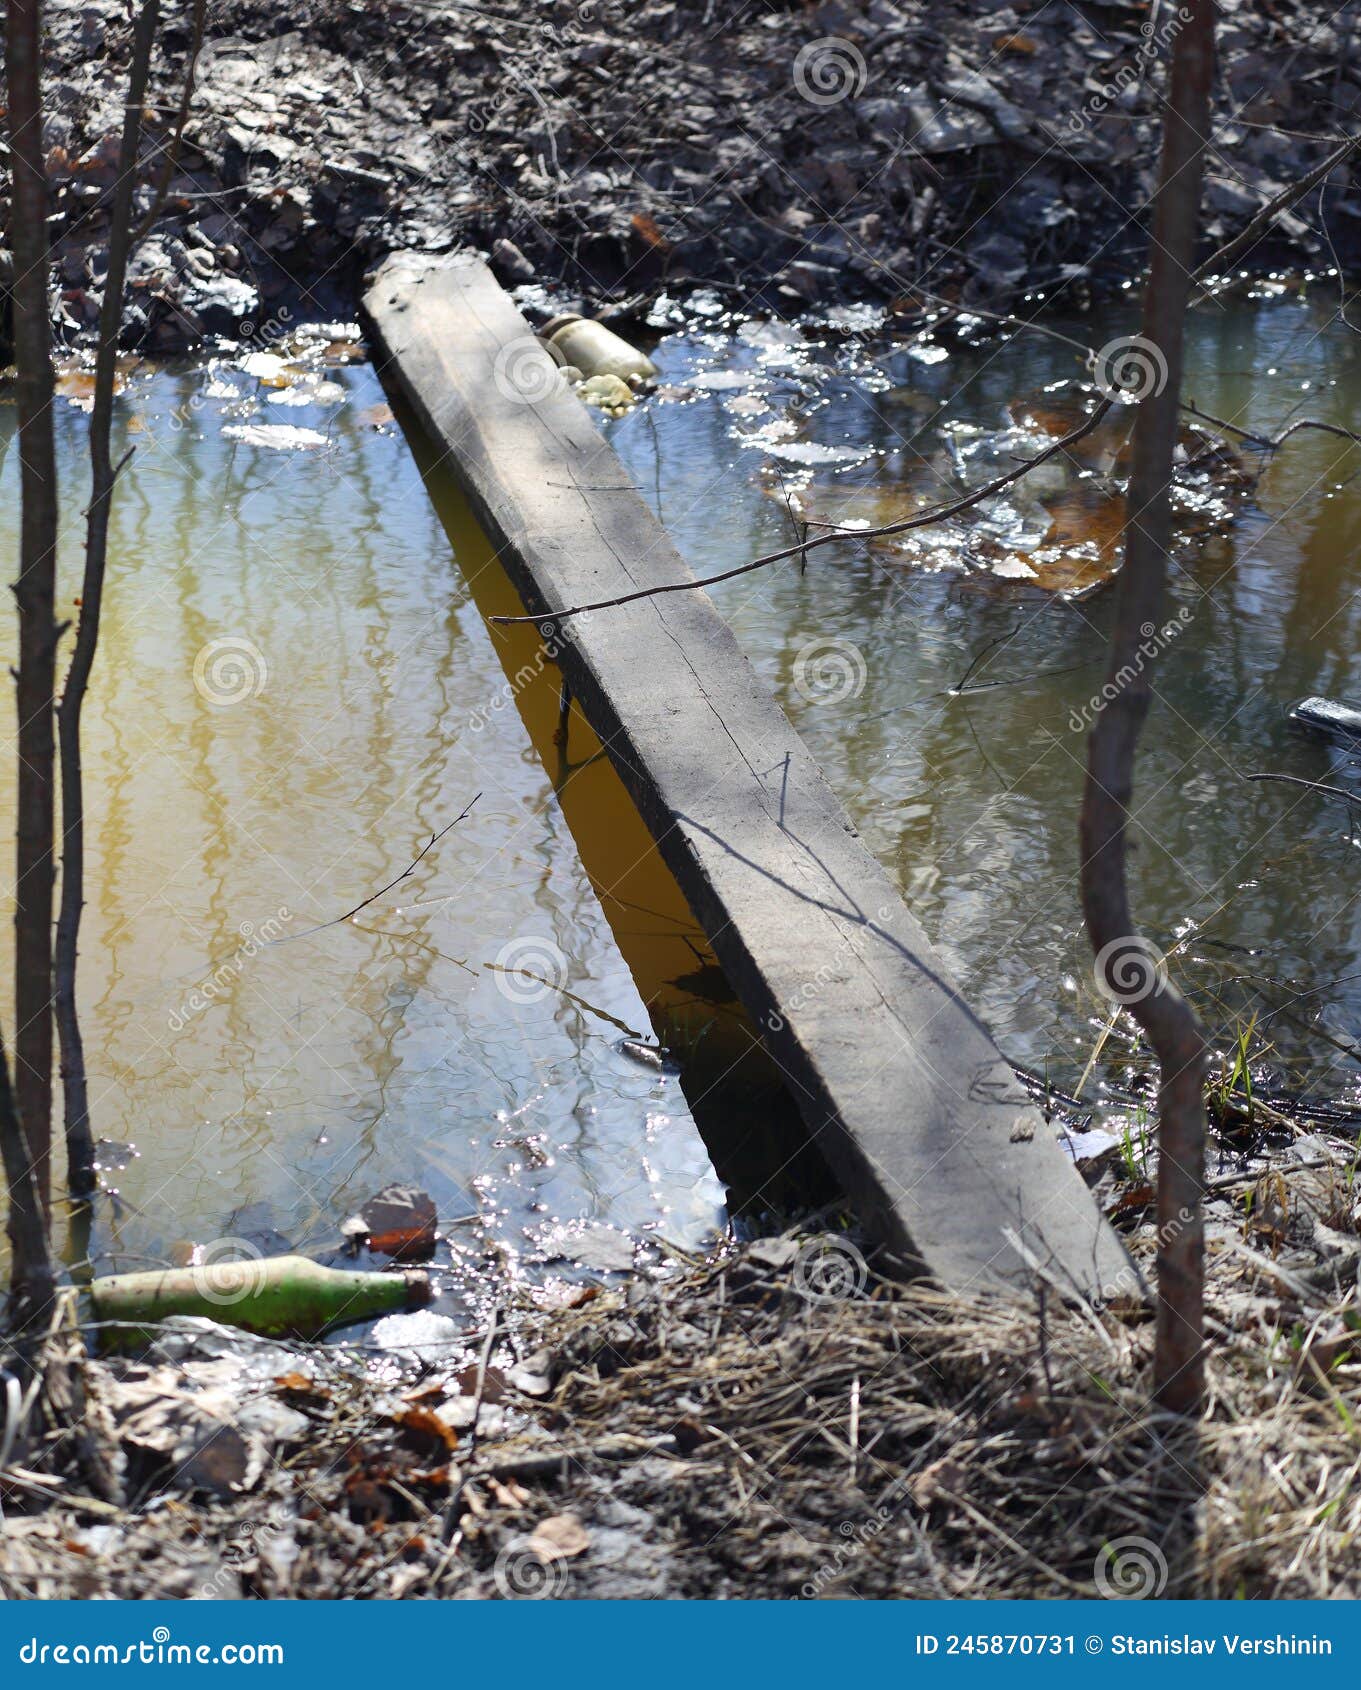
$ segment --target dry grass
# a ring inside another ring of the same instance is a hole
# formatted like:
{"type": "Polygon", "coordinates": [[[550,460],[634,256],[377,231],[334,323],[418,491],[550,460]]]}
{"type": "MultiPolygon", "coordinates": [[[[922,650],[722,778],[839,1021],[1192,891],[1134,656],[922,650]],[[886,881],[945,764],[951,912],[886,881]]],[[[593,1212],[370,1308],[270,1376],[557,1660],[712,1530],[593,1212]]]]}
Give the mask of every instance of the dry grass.
{"type": "MultiPolygon", "coordinates": [[[[1361,1526],[1361,1354],[1353,1260],[1305,1271],[1222,1217],[1212,1230],[1210,1406],[1192,1433],[1150,1414],[1145,1396],[1152,1328],[1146,1313],[950,1297],[930,1288],[868,1281],[849,1297],[810,1298],[808,1267],[823,1246],[770,1243],[600,1294],[569,1312],[506,1304],[511,1343],[492,1354],[476,1447],[464,1429],[451,1453],[412,1412],[474,1390],[478,1338],[398,1376],[355,1351],[298,1347],[287,1386],[267,1369],[259,1388],[306,1414],[307,1436],[284,1438],[246,1494],[187,1494],[184,1476],[130,1452],[120,1427],[118,1368],[72,1361],[84,1418],[60,1403],[26,1469],[8,1476],[0,1581],[6,1595],[580,1595],[961,1597],[1086,1596],[1105,1590],[1258,1597],[1361,1596],[1355,1541],[1361,1526]],[[553,1353],[551,1394],[524,1396],[501,1370],[545,1344],[553,1353]],[[567,1514],[582,1526],[562,1555],[536,1527],[567,1514]],[[83,1425],[83,1449],[57,1422],[83,1425]]],[[[1353,1200],[1351,1182],[1301,1171],[1335,1221],[1353,1200]]],[[[1274,1220],[1261,1199],[1254,1226],[1295,1225],[1306,1204],[1287,1187],[1274,1220]]],[[[205,1363],[179,1362],[186,1388],[205,1363]]]]}

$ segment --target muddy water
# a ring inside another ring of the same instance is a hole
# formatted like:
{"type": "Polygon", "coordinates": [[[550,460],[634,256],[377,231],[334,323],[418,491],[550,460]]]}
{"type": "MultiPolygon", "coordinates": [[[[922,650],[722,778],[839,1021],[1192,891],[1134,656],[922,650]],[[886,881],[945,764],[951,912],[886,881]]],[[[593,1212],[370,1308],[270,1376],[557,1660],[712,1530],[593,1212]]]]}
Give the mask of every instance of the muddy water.
{"type": "MultiPolygon", "coordinates": [[[[715,599],[1009,1056],[1071,1087],[1083,1074],[1111,1016],[1096,992],[1077,912],[1075,821],[1087,724],[1102,682],[1110,595],[1074,601],[1047,588],[1089,589],[1109,567],[1123,514],[1108,477],[1120,471],[1120,439],[1085,445],[1081,476],[1049,466],[978,520],[924,531],[872,548],[848,542],[714,588],[715,599]]],[[[1361,698],[1360,453],[1343,441],[1315,433],[1296,436],[1264,470],[1253,491],[1222,484],[1233,476],[1187,478],[1155,711],[1140,754],[1134,907],[1222,1043],[1257,1015],[1253,1054],[1285,1082],[1335,1093],[1354,1091],[1361,1013],[1356,852],[1345,804],[1245,776],[1271,771],[1348,784],[1347,757],[1300,738],[1285,722],[1291,704],[1312,691],[1361,698]]],[[[1050,323],[1055,334],[979,341],[929,334],[896,345],[838,322],[796,333],[728,322],[715,299],[709,319],[664,334],[656,354],[664,384],[657,398],[608,426],[615,444],[696,570],[709,572],[791,542],[797,517],[859,525],[897,520],[997,474],[1077,419],[1083,347],[1132,329],[1132,316],[1050,323]]],[[[1301,296],[1273,287],[1198,312],[1190,336],[1188,390],[1203,409],[1268,434],[1302,414],[1361,429],[1361,337],[1335,320],[1335,283],[1301,296]]],[[[1098,1075],[1127,1039],[1122,1021],[1104,1047],[1098,1075]]]]}
{"type": "MultiPolygon", "coordinates": [[[[741,1194],[786,1121],[725,983],[586,725],[574,712],[565,748],[555,744],[558,678],[533,629],[489,634],[485,616],[515,606],[510,588],[440,469],[403,440],[373,373],[342,335],[241,362],[128,374],[118,444],[138,447],[116,503],[104,641],[87,714],[90,859],[81,998],[107,1186],[90,1247],[103,1266],[172,1258],[217,1239],[322,1247],[364,1197],[392,1179],[427,1186],[452,1232],[533,1265],[573,1250],[560,1229],[594,1225],[695,1246],[722,1218],[726,1176],[741,1194]]],[[[1112,560],[1120,438],[1097,441],[1080,477],[1051,474],[969,524],[870,548],[853,540],[715,589],[716,600],[1010,1057],[1073,1086],[1112,1020],[1095,991],[1076,914],[1075,827],[1084,727],[1100,687],[1109,600],[1056,595],[1097,585],[1112,560]]],[[[1183,510],[1156,710],[1140,764],[1135,906],[1222,1042],[1255,1015],[1254,1055],[1291,1085],[1353,1091],[1361,1004],[1353,842],[1345,805],[1245,776],[1270,770],[1348,784],[1347,758],[1295,735],[1284,714],[1301,694],[1361,695],[1354,552],[1361,533],[1360,458],[1344,443],[1314,433],[1291,441],[1251,488],[1193,476],[1183,510]]],[[[888,341],[839,324],[794,331],[728,321],[717,311],[662,334],[660,392],[606,428],[696,568],[718,569],[789,541],[799,519],[853,525],[894,519],[985,478],[1071,422],[1090,323],[1054,324],[1062,338],[888,341]]],[[[1323,294],[1238,300],[1196,320],[1190,388],[1205,409],[1268,432],[1298,413],[1361,427],[1356,341],[1323,294]]],[[[84,472],[83,382],[68,378],[58,419],[64,510],[62,611],[75,609],[84,472]]],[[[0,395],[0,547],[13,558],[17,517],[12,403],[0,395]]],[[[1115,1023],[1094,1072],[1126,1077],[1127,1027],[1115,1023]]],[[[619,1259],[598,1232],[586,1254],[619,1259]]]]}
{"type": "MultiPolygon", "coordinates": [[[[114,1199],[100,1203],[93,1247],[102,1264],[174,1257],[184,1243],[243,1237],[264,1248],[325,1243],[363,1199],[392,1179],[425,1185],[449,1222],[481,1212],[501,1250],[532,1260],[555,1253],[554,1224],[601,1223],[693,1247],[720,1221],[724,1197],[675,1072],[625,1045],[658,1042],[639,984],[692,1070],[734,1045],[727,993],[674,887],[660,871],[579,722],[570,738],[576,826],[611,842],[613,905],[604,907],[573,843],[560,792],[565,772],[534,749],[520,709],[531,710],[550,758],[555,678],[541,663],[510,684],[466,581],[495,592],[482,540],[445,494],[437,512],[370,367],[312,347],[300,378],[224,367],[129,375],[117,444],[138,447],[115,504],[104,632],[87,718],[89,857],[81,984],[94,1118],[114,1199]],[[472,810],[400,879],[421,850],[472,802],[472,810]]],[[[86,417],[68,398],[57,414],[64,508],[61,614],[71,615],[77,586],[86,417]]],[[[0,551],[15,556],[16,480],[12,403],[0,405],[0,551]]],[[[12,815],[12,768],[4,763],[0,812],[12,815]]]]}

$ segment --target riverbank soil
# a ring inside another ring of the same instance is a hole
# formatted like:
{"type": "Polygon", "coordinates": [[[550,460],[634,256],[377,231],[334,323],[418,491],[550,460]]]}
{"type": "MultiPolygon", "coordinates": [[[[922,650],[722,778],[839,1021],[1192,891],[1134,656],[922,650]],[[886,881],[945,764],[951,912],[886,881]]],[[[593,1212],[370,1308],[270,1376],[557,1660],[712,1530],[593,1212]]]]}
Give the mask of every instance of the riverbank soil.
{"type": "MultiPolygon", "coordinates": [[[[178,167],[134,264],[126,343],[143,351],[177,352],[215,334],[253,336],[274,316],[322,318],[353,309],[364,274],[393,249],[483,251],[507,284],[536,281],[594,313],[624,312],[658,291],[707,283],[742,303],[795,311],[855,296],[920,308],[932,295],[993,310],[1073,303],[1138,271],[1146,245],[1140,219],[1154,171],[1166,50],[1179,25],[1174,6],[1112,0],[979,6],[974,1],[686,5],[638,0],[550,0],[528,7],[308,0],[284,13],[251,0],[220,0],[211,7],[178,167]]],[[[1361,95],[1361,44],[1353,43],[1351,12],[1309,0],[1222,0],[1219,69],[1203,238],[1213,252],[1355,127],[1361,95]]],[[[117,0],[48,6],[47,150],[53,185],[54,311],[69,342],[90,336],[98,314],[107,211],[131,29],[117,0]]],[[[1318,193],[1271,220],[1244,262],[1323,266],[1357,257],[1361,201],[1345,164],[1318,193]]],[[[190,36],[188,4],[171,7],[153,83],[141,210],[152,211],[159,161],[174,130],[190,36]]]]}
{"type": "MultiPolygon", "coordinates": [[[[1151,1311],[1137,1293],[1102,1310],[1066,1305],[1059,1291],[1025,1303],[880,1282],[847,1234],[766,1238],[702,1264],[677,1261],[656,1277],[498,1289],[493,1340],[435,1311],[389,1317],[359,1343],[307,1347],[263,1342],[203,1321],[175,1320],[143,1359],[85,1361],[75,1340],[53,1345],[48,1425],[4,1484],[0,1584],[6,1597],[1090,1597],[1095,1596],[1358,1597],[1361,1587],[1353,1546],[1361,1526],[1355,1429],[1361,1410],[1361,1358],[1355,1306],[1361,1213],[1347,1149],[1314,1137],[1260,1173],[1218,1180],[1208,1209],[1210,1407],[1193,1434],[1148,1410],[1151,1311]],[[68,1431],[74,1401],[86,1405],[78,1434],[68,1431]]],[[[1152,1270],[1151,1193],[1109,1174],[1100,1189],[1145,1276],[1152,1270]]]]}

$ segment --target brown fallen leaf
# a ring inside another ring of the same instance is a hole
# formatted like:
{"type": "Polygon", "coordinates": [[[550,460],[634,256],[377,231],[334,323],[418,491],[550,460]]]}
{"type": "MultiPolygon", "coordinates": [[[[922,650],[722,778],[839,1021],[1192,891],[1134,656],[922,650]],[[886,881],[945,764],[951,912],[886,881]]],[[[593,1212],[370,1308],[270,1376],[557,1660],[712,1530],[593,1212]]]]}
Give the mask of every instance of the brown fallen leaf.
{"type": "Polygon", "coordinates": [[[1124,1188],[1106,1208],[1107,1217],[1112,1220],[1129,1216],[1142,1211],[1155,1201],[1155,1193],[1151,1184],[1140,1183],[1124,1188]]]}
{"type": "Polygon", "coordinates": [[[407,1441],[415,1445],[420,1453],[454,1450],[459,1442],[457,1432],[442,1418],[427,1408],[413,1407],[393,1416],[393,1421],[407,1436],[407,1441]]]}
{"type": "Polygon", "coordinates": [[[437,1213],[433,1199],[421,1189],[410,1185],[392,1184],[382,1189],[363,1204],[358,1215],[343,1223],[342,1233],[351,1244],[367,1236],[369,1249],[401,1260],[425,1260],[433,1252],[436,1242],[437,1213]]]}
{"type": "Polygon", "coordinates": [[[528,1549],[543,1562],[570,1559],[582,1554],[590,1547],[590,1539],[579,1519],[575,1515],[564,1514],[550,1517],[537,1525],[528,1542],[528,1549]]]}
{"type": "Polygon", "coordinates": [[[644,212],[637,212],[630,219],[632,229],[644,245],[659,252],[669,251],[673,243],[665,236],[652,216],[644,212]]]}
{"type": "MultiPolygon", "coordinates": [[[[485,1405],[497,1404],[503,1401],[510,1381],[506,1372],[500,1366],[492,1365],[487,1367],[482,1379],[481,1402],[485,1405]]],[[[471,1398],[477,1398],[480,1366],[476,1363],[470,1363],[457,1374],[450,1377],[447,1384],[459,1394],[471,1398]]]]}
{"type": "Polygon", "coordinates": [[[307,1375],[297,1370],[276,1377],[273,1381],[275,1388],[284,1396],[297,1400],[301,1399],[319,1402],[327,1402],[331,1400],[331,1393],[307,1375]]]}

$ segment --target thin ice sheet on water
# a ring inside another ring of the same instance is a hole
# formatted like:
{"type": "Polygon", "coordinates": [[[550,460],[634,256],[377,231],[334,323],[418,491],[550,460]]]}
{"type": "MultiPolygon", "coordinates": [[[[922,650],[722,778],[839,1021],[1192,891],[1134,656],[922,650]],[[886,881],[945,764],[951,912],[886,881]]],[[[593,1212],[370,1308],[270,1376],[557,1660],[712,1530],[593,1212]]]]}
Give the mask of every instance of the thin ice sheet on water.
{"type": "Polygon", "coordinates": [[[236,424],[223,427],[222,434],[224,438],[260,448],[280,450],[292,450],[327,446],[327,436],[315,430],[297,426],[277,424],[236,424]]]}

